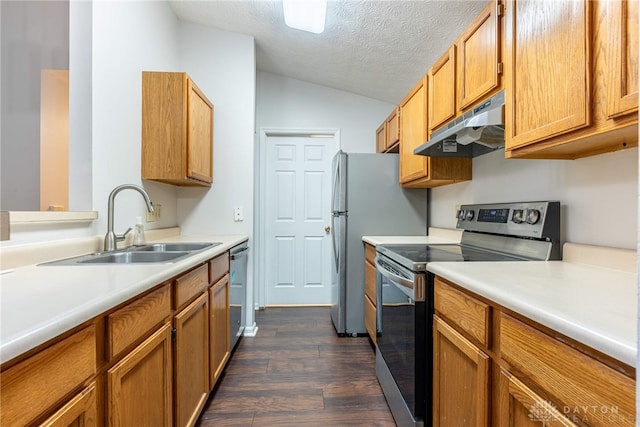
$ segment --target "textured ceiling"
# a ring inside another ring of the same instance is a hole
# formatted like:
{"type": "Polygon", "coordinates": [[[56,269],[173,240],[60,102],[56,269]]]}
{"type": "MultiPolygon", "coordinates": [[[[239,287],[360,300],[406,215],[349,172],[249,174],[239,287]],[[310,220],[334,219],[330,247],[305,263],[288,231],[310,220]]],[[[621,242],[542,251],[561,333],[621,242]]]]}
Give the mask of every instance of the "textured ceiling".
{"type": "Polygon", "coordinates": [[[217,1],[202,1],[170,0],[171,6],[180,19],[205,25],[228,31],[250,35],[255,38],[257,69],[347,91],[397,105],[416,82],[444,52],[486,4],[487,0],[412,1],[344,0],[328,2],[325,32],[318,35],[285,27],[281,1],[268,0],[258,1],[235,0],[217,1]]]}

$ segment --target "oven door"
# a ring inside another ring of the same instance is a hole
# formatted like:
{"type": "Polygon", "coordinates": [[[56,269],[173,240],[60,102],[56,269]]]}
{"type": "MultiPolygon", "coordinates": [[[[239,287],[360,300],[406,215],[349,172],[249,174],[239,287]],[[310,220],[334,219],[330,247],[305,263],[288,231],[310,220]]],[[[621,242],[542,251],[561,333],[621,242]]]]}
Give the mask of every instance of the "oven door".
{"type": "Polygon", "coordinates": [[[430,358],[427,353],[426,338],[429,331],[427,317],[428,308],[425,302],[425,288],[426,274],[415,273],[379,254],[376,260],[378,293],[379,297],[379,335],[377,339],[377,349],[384,363],[383,369],[377,369],[379,379],[387,400],[398,425],[421,425],[426,415],[427,367],[430,358]],[[392,380],[385,378],[389,373],[392,380]]]}

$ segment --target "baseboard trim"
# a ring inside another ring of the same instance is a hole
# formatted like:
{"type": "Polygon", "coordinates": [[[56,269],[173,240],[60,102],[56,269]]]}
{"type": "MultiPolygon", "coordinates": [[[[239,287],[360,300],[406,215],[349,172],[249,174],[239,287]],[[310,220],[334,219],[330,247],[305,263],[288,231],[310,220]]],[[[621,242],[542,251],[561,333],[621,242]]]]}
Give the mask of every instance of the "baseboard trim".
{"type": "Polygon", "coordinates": [[[243,336],[248,337],[255,337],[257,334],[259,328],[258,327],[254,321],[254,324],[251,326],[246,326],[244,329],[244,331],[243,336]]]}

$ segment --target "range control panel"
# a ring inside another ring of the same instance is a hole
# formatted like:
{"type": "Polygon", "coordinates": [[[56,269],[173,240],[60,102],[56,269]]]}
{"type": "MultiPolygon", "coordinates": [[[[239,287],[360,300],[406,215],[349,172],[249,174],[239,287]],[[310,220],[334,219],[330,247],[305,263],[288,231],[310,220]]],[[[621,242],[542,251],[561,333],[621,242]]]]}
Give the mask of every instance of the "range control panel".
{"type": "Polygon", "coordinates": [[[462,205],[456,212],[457,222],[456,228],[471,231],[503,235],[551,240],[559,237],[560,219],[560,202],[554,201],[546,201],[542,202],[528,202],[462,205]]]}

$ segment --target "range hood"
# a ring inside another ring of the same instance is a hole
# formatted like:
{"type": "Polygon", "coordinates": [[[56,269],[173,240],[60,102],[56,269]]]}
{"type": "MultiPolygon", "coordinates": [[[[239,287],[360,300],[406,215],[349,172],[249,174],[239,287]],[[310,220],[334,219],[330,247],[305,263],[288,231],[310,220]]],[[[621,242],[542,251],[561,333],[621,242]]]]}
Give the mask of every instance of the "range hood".
{"type": "Polygon", "coordinates": [[[414,154],[436,157],[475,157],[504,147],[504,102],[505,96],[503,90],[481,104],[432,133],[431,139],[414,150],[414,154]]]}

